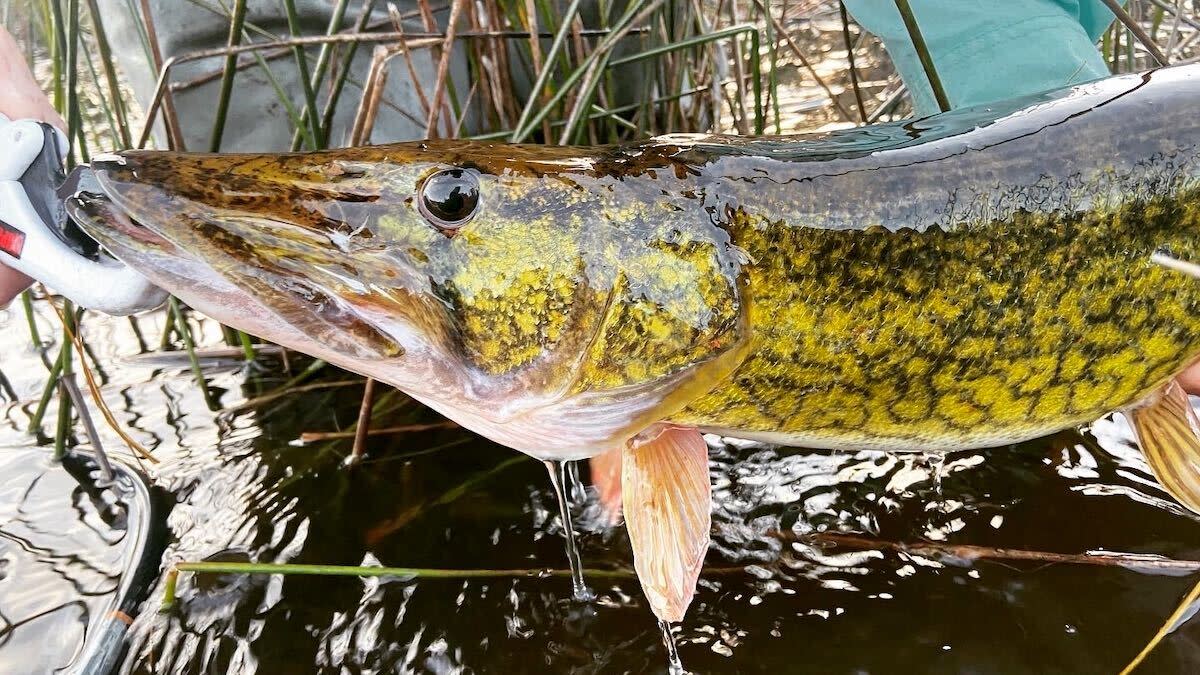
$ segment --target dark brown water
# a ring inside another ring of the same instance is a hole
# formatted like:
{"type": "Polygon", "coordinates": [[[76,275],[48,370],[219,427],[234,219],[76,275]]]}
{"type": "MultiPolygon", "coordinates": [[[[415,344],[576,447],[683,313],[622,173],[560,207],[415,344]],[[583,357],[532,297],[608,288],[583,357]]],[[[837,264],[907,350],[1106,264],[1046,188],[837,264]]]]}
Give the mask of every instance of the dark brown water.
{"type": "MultiPolygon", "coordinates": [[[[939,466],[918,454],[813,452],[713,441],[714,541],[694,605],[676,634],[683,663],[697,673],[1116,673],[1144,646],[1198,579],[1122,567],[906,554],[884,547],[812,545],[814,532],[846,532],[880,542],[931,542],[1074,554],[1105,550],[1200,560],[1200,522],[1180,510],[1153,484],[1120,416],[1099,421],[1089,430],[982,453],[953,453],[939,466]]],[[[119,420],[162,460],[148,471],[172,500],[165,561],[215,559],[468,569],[565,567],[557,509],[543,465],[460,430],[446,429],[372,437],[368,460],[354,469],[344,466],[350,440],[298,444],[301,432],[347,430],[357,417],[360,384],[298,392],[221,416],[208,411],[183,359],[140,360],[125,322],[89,317],[84,328],[107,377],[104,391],[119,420]]],[[[665,672],[660,634],[633,578],[589,578],[596,602],[574,603],[567,577],[456,580],[183,575],[176,609],[160,615],[161,578],[135,622],[124,673],[389,673],[393,672],[586,673],[665,672]]],[[[105,609],[53,571],[56,558],[119,560],[103,537],[59,536],[36,542],[27,567],[0,566],[0,673],[50,672],[68,663],[89,619],[105,609]],[[29,621],[36,613],[75,607],[61,622],[29,621]],[[32,653],[60,654],[64,658],[31,662],[32,653]]],[[[47,514],[65,532],[76,532],[96,517],[60,490],[19,492],[10,485],[54,474],[23,429],[45,377],[18,307],[0,320],[3,369],[26,404],[8,406],[0,441],[4,514],[16,509],[47,514]]],[[[208,362],[206,372],[223,405],[236,406],[286,380],[277,361],[249,373],[235,361],[208,362]]],[[[592,569],[631,570],[631,554],[623,529],[604,530],[585,514],[578,526],[583,564],[592,569]]],[[[1142,673],[1186,673],[1200,668],[1200,625],[1186,623],[1154,650],[1142,673]]],[[[375,428],[437,420],[437,416],[395,392],[380,398],[375,428]]],[[[0,523],[0,539],[10,543],[20,534],[12,518],[0,523]]],[[[312,382],[332,383],[349,378],[329,368],[312,382]]],[[[216,346],[219,333],[207,323],[202,342],[216,346]]],[[[161,319],[142,321],[156,341],[161,319]]],[[[103,438],[120,453],[117,437],[102,427],[103,438]]]]}

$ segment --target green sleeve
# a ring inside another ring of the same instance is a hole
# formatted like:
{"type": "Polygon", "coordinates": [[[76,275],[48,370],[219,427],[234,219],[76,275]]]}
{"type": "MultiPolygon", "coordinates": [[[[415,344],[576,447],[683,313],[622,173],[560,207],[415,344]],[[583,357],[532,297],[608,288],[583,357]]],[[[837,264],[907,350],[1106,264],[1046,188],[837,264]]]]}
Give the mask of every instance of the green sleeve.
{"type": "MultiPolygon", "coordinates": [[[[971,105],[1059,88],[1108,76],[1109,72],[1095,44],[1114,17],[1101,0],[909,0],[952,108],[971,105]]],[[[844,0],[846,7],[865,29],[880,37],[912,93],[916,115],[933,114],[939,109],[895,3],[891,0],[844,0]]]]}

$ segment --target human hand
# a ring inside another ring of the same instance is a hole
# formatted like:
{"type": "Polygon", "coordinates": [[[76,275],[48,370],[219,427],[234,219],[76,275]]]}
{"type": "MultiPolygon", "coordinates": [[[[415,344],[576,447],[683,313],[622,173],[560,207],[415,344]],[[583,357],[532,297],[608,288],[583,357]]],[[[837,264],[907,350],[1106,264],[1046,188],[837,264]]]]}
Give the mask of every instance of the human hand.
{"type": "MultiPolygon", "coordinates": [[[[0,113],[11,119],[31,118],[48,123],[64,131],[67,125],[53,108],[35,80],[25,61],[24,55],[14,38],[0,25],[0,113]]],[[[29,286],[33,280],[25,274],[0,264],[0,307],[9,304],[15,296],[29,286]]]]}

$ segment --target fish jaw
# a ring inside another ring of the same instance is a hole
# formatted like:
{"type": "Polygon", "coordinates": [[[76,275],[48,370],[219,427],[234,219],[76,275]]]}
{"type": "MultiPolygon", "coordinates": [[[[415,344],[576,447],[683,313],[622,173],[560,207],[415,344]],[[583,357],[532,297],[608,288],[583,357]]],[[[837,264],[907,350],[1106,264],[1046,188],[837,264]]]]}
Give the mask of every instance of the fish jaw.
{"type": "Polygon", "coordinates": [[[155,233],[139,225],[102,195],[77,195],[68,201],[69,216],[117,258],[123,261],[136,261],[137,271],[161,288],[175,290],[173,294],[190,306],[223,323],[229,322],[236,317],[251,317],[239,322],[245,331],[259,336],[272,335],[286,341],[298,341],[301,336],[289,325],[273,320],[273,314],[253,297],[213,271],[204,262],[155,233]]]}

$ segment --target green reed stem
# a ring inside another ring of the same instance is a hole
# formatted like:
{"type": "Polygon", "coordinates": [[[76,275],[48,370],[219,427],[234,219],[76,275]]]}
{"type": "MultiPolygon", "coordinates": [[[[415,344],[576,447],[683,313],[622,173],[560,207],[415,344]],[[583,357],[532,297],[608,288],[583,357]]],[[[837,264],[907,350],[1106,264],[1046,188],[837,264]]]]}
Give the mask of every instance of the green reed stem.
{"type": "MultiPolygon", "coordinates": [[[[536,126],[554,104],[548,102],[543,104],[541,100],[542,92],[551,76],[570,31],[570,27],[579,8],[581,0],[573,0],[565,11],[550,48],[544,58],[543,64],[509,140],[514,143],[523,141],[536,126]],[[531,121],[535,108],[540,108],[541,112],[538,121],[531,121]]],[[[564,83],[559,92],[565,91],[570,86],[564,83]]],[[[578,69],[574,75],[582,73],[578,69]]],[[[560,94],[555,100],[562,99],[560,94]]]]}
{"type": "MultiPolygon", "coordinates": [[[[68,0],[66,18],[67,22],[66,49],[67,59],[65,75],[66,79],[65,100],[65,116],[68,126],[68,137],[82,156],[86,156],[86,152],[82,126],[82,118],[79,103],[78,68],[78,56],[80,44],[80,34],[78,0],[68,0]]],[[[74,167],[74,156],[69,154],[66,161],[68,170],[74,167]]]]}
{"type": "Polygon", "coordinates": [[[295,130],[297,129],[301,131],[310,148],[315,147],[316,141],[288,94],[281,85],[271,69],[267,61],[258,50],[251,53],[252,54],[283,107],[295,130]]]}
{"type": "MultiPolygon", "coordinates": [[[[333,125],[333,121],[342,92],[353,67],[353,63],[359,44],[358,42],[350,42],[346,49],[346,53],[343,57],[343,63],[326,103],[321,122],[321,134],[318,139],[324,144],[328,144],[333,125]]],[[[353,29],[353,33],[358,34],[364,32],[377,0],[368,0],[364,5],[353,29]]]]}
{"type": "Polygon", "coordinates": [[[62,8],[58,0],[47,0],[52,15],[51,28],[53,38],[50,42],[52,63],[52,77],[53,105],[58,112],[65,117],[66,105],[66,95],[64,83],[64,65],[66,60],[67,44],[62,8]]]}
{"type": "MultiPolygon", "coordinates": [[[[644,100],[634,103],[610,109],[599,109],[603,112],[594,112],[589,115],[588,120],[596,120],[627,112],[632,112],[653,105],[668,101],[681,99],[709,89],[709,85],[705,85],[667,96],[652,98],[648,97],[644,100]]],[[[469,137],[474,140],[499,140],[511,136],[513,130],[500,130],[493,132],[479,134],[469,137]]],[[[565,120],[559,120],[549,124],[550,128],[557,128],[565,125],[565,120]]],[[[646,130],[636,126],[639,134],[645,134],[646,130]]],[[[639,115],[637,119],[641,120],[643,116],[639,115]]]]}
{"type": "Polygon", "coordinates": [[[765,113],[762,102],[762,84],[758,74],[761,68],[760,37],[757,27],[749,23],[729,27],[703,35],[693,36],[678,42],[660,45],[635,54],[611,60],[608,64],[608,68],[615,68],[628,63],[659,56],[666,53],[746,33],[750,42],[750,57],[752,73],[751,82],[755,112],[755,134],[762,134],[765,130],[765,113]]]}
{"type": "MultiPolygon", "coordinates": [[[[65,300],[62,312],[64,324],[64,336],[61,357],[61,368],[56,383],[73,373],[73,343],[70,336],[75,334],[77,327],[75,311],[72,301],[65,300]]],[[[61,392],[58,398],[59,404],[53,457],[58,461],[65,455],[67,442],[71,431],[72,409],[70,398],[61,392]]]]}
{"type": "Polygon", "coordinates": [[[113,111],[113,107],[104,92],[99,73],[95,65],[95,57],[90,49],[85,52],[87,66],[99,100],[98,104],[104,114],[106,122],[112,134],[113,146],[117,148],[122,147],[118,123],[113,111]]]}
{"type": "MultiPolygon", "coordinates": [[[[56,101],[67,122],[67,137],[72,140],[76,153],[70,153],[66,157],[67,169],[74,168],[76,154],[86,162],[88,158],[86,139],[83,132],[79,96],[78,75],[78,57],[81,46],[79,0],[68,0],[64,34],[64,18],[61,7],[57,1],[53,3],[55,32],[65,51],[65,72],[60,70],[57,85],[62,86],[65,75],[65,89],[56,101]]],[[[63,343],[60,354],[61,368],[55,383],[59,383],[73,372],[73,344],[71,340],[77,329],[77,318],[74,305],[71,301],[65,299],[62,310],[63,324],[63,343]]],[[[60,390],[53,457],[57,460],[65,456],[72,425],[72,405],[69,396],[60,390]]]]}
{"type": "Polygon", "coordinates": [[[35,349],[38,353],[44,365],[47,369],[51,369],[51,363],[46,355],[46,346],[42,339],[36,322],[36,318],[33,306],[33,300],[31,291],[27,290],[21,293],[21,298],[22,304],[26,317],[32,343],[35,349]]]}
{"type": "MultiPolygon", "coordinates": [[[[572,571],[564,569],[459,569],[392,567],[277,563],[198,562],[181,562],[176,564],[167,572],[160,612],[168,612],[176,604],[178,579],[180,572],[190,572],[198,574],[256,574],[355,577],[398,577],[438,579],[570,577],[572,571]]],[[[633,578],[634,572],[630,570],[586,569],[585,575],[595,578],[633,578]]]]}
{"type": "Polygon", "coordinates": [[[99,57],[109,92],[109,98],[112,102],[116,124],[122,146],[126,148],[131,147],[132,143],[128,120],[120,90],[118,78],[114,66],[115,62],[102,19],[97,0],[87,0],[99,57]]]}
{"type": "MultiPolygon", "coordinates": [[[[560,144],[570,143],[580,119],[585,115],[595,91],[601,80],[600,74],[609,66],[613,49],[617,43],[632,27],[637,20],[648,16],[663,4],[663,0],[632,0],[624,10],[620,18],[613,25],[611,32],[606,35],[587,56],[572,75],[583,74],[583,85],[576,95],[572,109],[568,113],[567,122],[560,137],[560,144]]],[[[568,87],[564,85],[564,93],[568,87]]]]}
{"type": "Polygon", "coordinates": [[[171,344],[171,334],[175,329],[175,313],[168,311],[165,318],[163,331],[160,340],[159,351],[167,351],[171,344]]]}
{"type": "Polygon", "coordinates": [[[246,361],[253,361],[256,357],[254,346],[249,335],[239,329],[238,334],[244,355],[246,361]]]}
{"type": "MultiPolygon", "coordinates": [[[[292,51],[297,65],[298,75],[302,85],[307,110],[317,111],[317,101],[305,50],[302,46],[295,46],[292,51]]],[[[292,37],[300,37],[302,33],[294,0],[283,0],[290,33],[292,37]]],[[[304,135],[310,144],[309,149],[317,150],[317,141],[320,137],[320,126],[316,120],[315,115],[310,113],[307,117],[309,134],[304,135]]],[[[301,114],[301,125],[305,124],[305,117],[301,114]]]]}
{"type": "MultiPolygon", "coordinates": [[[[315,92],[320,86],[324,79],[332,58],[332,52],[335,46],[333,43],[326,43],[321,48],[310,82],[310,88],[315,92]]],[[[313,126],[318,131],[315,135],[317,144],[322,148],[326,146],[326,138],[322,136],[320,126],[316,116],[319,112],[314,99],[310,106],[307,102],[305,108],[301,115],[302,121],[313,126]]],[[[330,22],[327,28],[326,36],[332,36],[340,30],[350,0],[339,0],[331,15],[330,22]]],[[[294,131],[290,150],[295,151],[300,148],[303,137],[299,128],[294,131]]]]}
{"type": "Polygon", "coordinates": [[[196,354],[194,340],[177,298],[171,297],[168,302],[172,313],[175,317],[176,329],[183,339],[189,358],[192,371],[201,390],[208,408],[213,411],[218,410],[220,406],[214,399],[205,379],[196,354]]]}
{"type": "Polygon", "coordinates": [[[897,8],[900,13],[910,38],[913,44],[926,75],[938,105],[941,111],[948,111],[951,107],[945,90],[934,65],[926,43],[915,18],[908,0],[894,0],[897,8]]]}
{"type": "Polygon", "coordinates": [[[63,366],[64,352],[66,345],[60,350],[50,369],[44,389],[34,414],[31,419],[26,432],[32,435],[38,433],[47,410],[56,388],[63,366]]]}
{"type": "Polygon", "coordinates": [[[312,362],[300,373],[280,386],[278,390],[285,390],[297,385],[313,376],[328,365],[325,360],[317,359],[312,362]]]}
{"type": "MultiPolygon", "coordinates": [[[[782,117],[778,92],[778,49],[774,48],[777,42],[774,23],[771,18],[769,0],[762,0],[761,5],[764,16],[764,27],[768,44],[772,45],[769,55],[768,72],[768,84],[776,133],[782,133],[782,117]]],[[[755,82],[758,82],[759,72],[756,68],[753,74],[755,82]]]]}
{"type": "MultiPolygon", "coordinates": [[[[237,54],[230,54],[226,56],[213,128],[210,138],[210,152],[219,152],[232,92],[234,78],[237,68],[237,54]]],[[[241,42],[246,13],[246,0],[235,0],[227,43],[227,47],[237,47],[241,42]]]]}

